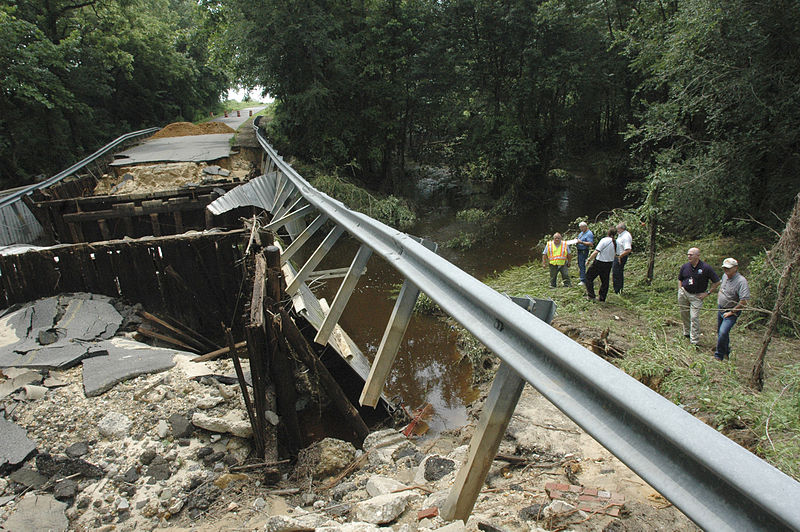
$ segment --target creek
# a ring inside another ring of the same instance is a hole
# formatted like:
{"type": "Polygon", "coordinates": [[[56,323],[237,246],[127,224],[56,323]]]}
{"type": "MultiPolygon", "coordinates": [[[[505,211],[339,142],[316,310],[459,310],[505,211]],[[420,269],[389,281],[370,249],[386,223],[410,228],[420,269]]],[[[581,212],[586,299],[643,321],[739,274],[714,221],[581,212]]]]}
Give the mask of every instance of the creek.
{"type": "MultiPolygon", "coordinates": [[[[586,216],[595,233],[601,228],[591,225],[596,215],[620,205],[623,197],[622,190],[610,188],[591,176],[577,176],[563,187],[542,196],[541,201],[524,214],[504,217],[497,225],[495,234],[485,241],[468,249],[454,249],[443,245],[469,228],[456,218],[455,204],[464,204],[463,198],[431,198],[419,212],[419,221],[409,233],[439,243],[439,254],[481,281],[493,273],[540,259],[539,241],[547,234],[560,230],[568,239],[577,236],[578,228],[567,226],[579,216],[586,216]]],[[[384,390],[386,398],[399,398],[409,411],[419,408],[426,403],[432,404],[433,416],[427,421],[432,433],[462,426],[467,423],[467,405],[477,398],[478,391],[472,387],[472,367],[456,348],[457,330],[441,318],[421,313],[415,313],[405,335],[384,390]]],[[[403,280],[385,261],[373,255],[340,321],[341,325],[371,360],[375,356],[392,310],[397,293],[403,280]]],[[[357,249],[357,242],[349,238],[343,245],[337,245],[318,269],[347,267],[357,249]]],[[[313,288],[317,296],[332,301],[341,281],[333,279],[313,288]]],[[[547,294],[528,294],[534,297],[547,297],[547,294]]]]}

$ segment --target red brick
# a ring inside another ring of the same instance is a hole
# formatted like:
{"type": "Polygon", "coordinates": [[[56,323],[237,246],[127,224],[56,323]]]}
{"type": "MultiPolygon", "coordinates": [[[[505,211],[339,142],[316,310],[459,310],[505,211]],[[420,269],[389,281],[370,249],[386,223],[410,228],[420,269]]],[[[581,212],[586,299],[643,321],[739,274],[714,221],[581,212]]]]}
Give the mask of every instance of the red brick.
{"type": "Polygon", "coordinates": [[[550,490],[549,491],[549,495],[551,499],[563,499],[564,495],[563,492],[562,492],[558,490],[552,489],[550,490]]]}
{"type": "Polygon", "coordinates": [[[584,501],[599,502],[599,499],[596,497],[588,495],[580,495],[579,497],[579,501],[584,501]]]}
{"type": "Polygon", "coordinates": [[[420,520],[428,518],[432,518],[438,516],[439,511],[438,507],[429,507],[431,508],[422,509],[417,512],[417,519],[420,520]]]}
{"type": "Polygon", "coordinates": [[[589,495],[596,496],[598,492],[598,490],[594,488],[584,488],[583,492],[585,495],[589,495]]]}
{"type": "Polygon", "coordinates": [[[560,491],[569,491],[569,485],[567,484],[562,484],[560,483],[555,485],[555,488],[560,491]]]}
{"type": "Polygon", "coordinates": [[[573,493],[580,493],[582,492],[584,488],[582,486],[570,485],[569,487],[569,491],[573,493]]]}
{"type": "Polygon", "coordinates": [[[590,505],[585,503],[580,503],[577,507],[579,510],[587,512],[593,512],[597,510],[594,507],[590,505]]]}
{"type": "Polygon", "coordinates": [[[557,486],[559,484],[555,483],[546,483],[545,485],[545,489],[549,491],[549,490],[554,489],[558,489],[557,486]]]}

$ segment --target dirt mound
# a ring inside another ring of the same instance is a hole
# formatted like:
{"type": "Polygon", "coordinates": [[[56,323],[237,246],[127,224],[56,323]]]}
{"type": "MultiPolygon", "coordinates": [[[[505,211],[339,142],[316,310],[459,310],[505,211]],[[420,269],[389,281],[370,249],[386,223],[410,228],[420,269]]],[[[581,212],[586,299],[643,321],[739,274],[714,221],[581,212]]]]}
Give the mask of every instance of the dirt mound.
{"type": "Polygon", "coordinates": [[[211,134],[215,134],[236,133],[233,129],[221,122],[208,122],[200,124],[195,124],[188,122],[175,122],[166,126],[154,134],[151,138],[159,138],[189,136],[211,134]]]}

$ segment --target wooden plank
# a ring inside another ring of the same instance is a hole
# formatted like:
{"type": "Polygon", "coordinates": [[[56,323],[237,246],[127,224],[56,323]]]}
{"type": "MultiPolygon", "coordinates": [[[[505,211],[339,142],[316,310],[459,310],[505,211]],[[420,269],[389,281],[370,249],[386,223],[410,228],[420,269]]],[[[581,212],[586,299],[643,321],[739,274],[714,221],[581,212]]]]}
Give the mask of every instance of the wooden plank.
{"type": "Polygon", "coordinates": [[[371,366],[370,373],[362,391],[359,404],[375,407],[379,399],[404,335],[410,322],[414,307],[420,291],[412,282],[406,279],[401,289],[376,355],[371,366]]]}
{"type": "Polygon", "coordinates": [[[354,406],[349,400],[335,379],[317,356],[293,320],[286,311],[281,309],[282,327],[294,350],[308,368],[314,372],[336,408],[348,423],[360,440],[356,443],[360,445],[369,433],[369,429],[354,406]]]}
{"type": "Polygon", "coordinates": [[[372,250],[368,246],[362,245],[357,252],[343,281],[339,288],[328,313],[314,340],[316,343],[324,345],[327,344],[334,327],[338,322],[360,278],[366,270],[367,263],[372,254],[372,250]]]}
{"type": "Polygon", "coordinates": [[[250,311],[250,325],[264,326],[264,306],[265,284],[267,272],[267,262],[265,257],[261,254],[255,255],[255,261],[250,311]]]}
{"type": "Polygon", "coordinates": [[[184,232],[182,213],[178,210],[173,211],[173,217],[175,225],[175,233],[180,234],[184,232]]]}
{"type": "Polygon", "coordinates": [[[110,240],[111,236],[106,219],[98,219],[98,224],[103,240],[110,240]]]}
{"type": "MultiPolygon", "coordinates": [[[[229,353],[230,351],[230,347],[225,347],[212,351],[200,356],[191,359],[192,362],[203,362],[213,360],[229,353]]],[[[237,342],[234,347],[238,350],[247,346],[246,340],[241,342],[237,342]]]]}
{"type": "Polygon", "coordinates": [[[323,240],[305,264],[300,269],[295,277],[289,281],[288,279],[286,289],[287,293],[292,294],[296,292],[300,283],[304,283],[308,276],[321,261],[330,250],[345,230],[342,226],[336,225],[323,240]]]}
{"type": "Polygon", "coordinates": [[[154,236],[162,236],[161,229],[158,216],[160,216],[156,213],[151,213],[149,216],[151,221],[152,231],[154,236]]]}
{"type": "MultiPolygon", "coordinates": [[[[475,432],[471,440],[467,462],[460,469],[446,501],[441,510],[441,517],[447,521],[462,519],[466,522],[479,495],[524,387],[525,381],[507,363],[502,362],[495,376],[488,396],[484,404],[482,414],[475,432]]],[[[516,303],[533,313],[536,317],[550,324],[555,312],[555,305],[552,301],[538,300],[532,305],[533,300],[524,301],[520,298],[512,298],[516,303]]]]}
{"type": "Polygon", "coordinates": [[[199,353],[198,350],[184,343],[179,340],[166,335],[149,330],[139,327],[136,331],[146,337],[157,339],[182,348],[195,353],[199,353]]]}

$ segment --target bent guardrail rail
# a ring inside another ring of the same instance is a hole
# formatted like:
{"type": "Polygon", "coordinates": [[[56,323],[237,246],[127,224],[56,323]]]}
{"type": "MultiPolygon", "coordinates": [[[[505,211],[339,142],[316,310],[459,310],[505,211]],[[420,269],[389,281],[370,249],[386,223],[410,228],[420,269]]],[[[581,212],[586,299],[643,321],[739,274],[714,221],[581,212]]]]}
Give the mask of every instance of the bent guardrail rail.
{"type": "Polygon", "coordinates": [[[41,182],[18,188],[9,194],[0,198],[0,244],[7,245],[14,243],[31,243],[42,235],[42,227],[30,212],[26,205],[20,203],[20,199],[36,190],[46,188],[73,174],[127,141],[156,132],[161,128],[154,127],[124,134],[68,168],[41,182]]]}
{"type": "MultiPolygon", "coordinates": [[[[292,280],[287,278],[289,294],[300,286],[344,231],[362,243],[315,340],[326,344],[329,322],[336,324],[371,252],[378,254],[406,278],[360,398],[362,403],[375,406],[420,290],[504,361],[490,393],[503,402],[502,396],[517,394],[512,404],[489,405],[480,422],[492,440],[504,431],[525,380],[701,527],[709,530],[800,529],[800,506],[789,501],[800,501],[800,484],[571,339],[521,307],[436,254],[430,244],[393,229],[317,191],[277,154],[257,129],[257,137],[265,152],[266,173],[216,199],[208,208],[215,215],[239,206],[254,205],[273,213],[269,228],[285,227],[293,240],[281,260],[287,260],[327,221],[333,228],[292,280]],[[312,216],[315,220],[306,226],[305,218],[312,216]]],[[[443,512],[443,517],[467,519],[486,474],[482,478],[458,479],[443,512]],[[472,501],[458,506],[457,499],[472,501]]],[[[458,475],[468,478],[472,462],[491,462],[489,443],[472,439],[469,462],[458,475]]]]}

